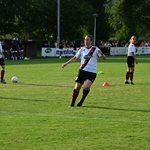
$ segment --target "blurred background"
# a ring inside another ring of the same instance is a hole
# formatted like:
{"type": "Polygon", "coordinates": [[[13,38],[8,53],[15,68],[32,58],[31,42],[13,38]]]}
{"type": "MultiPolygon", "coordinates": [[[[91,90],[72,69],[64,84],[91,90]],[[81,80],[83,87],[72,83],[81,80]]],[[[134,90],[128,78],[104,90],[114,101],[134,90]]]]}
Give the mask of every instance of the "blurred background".
{"type": "MultiPolygon", "coordinates": [[[[72,47],[75,49],[83,45],[83,38],[86,34],[90,34],[94,35],[94,42],[97,46],[104,47],[115,47],[126,46],[131,35],[136,35],[138,39],[138,46],[150,46],[150,15],[149,11],[150,5],[150,0],[91,0],[75,0],[77,1],[69,0],[26,0],[22,1],[18,0],[0,0],[0,37],[2,41],[4,50],[6,50],[6,53],[11,50],[23,52],[25,56],[35,57],[39,55],[37,51],[40,53],[42,47],[53,47],[57,48],[72,47]]],[[[10,54],[8,57],[12,57],[10,54]]]]}

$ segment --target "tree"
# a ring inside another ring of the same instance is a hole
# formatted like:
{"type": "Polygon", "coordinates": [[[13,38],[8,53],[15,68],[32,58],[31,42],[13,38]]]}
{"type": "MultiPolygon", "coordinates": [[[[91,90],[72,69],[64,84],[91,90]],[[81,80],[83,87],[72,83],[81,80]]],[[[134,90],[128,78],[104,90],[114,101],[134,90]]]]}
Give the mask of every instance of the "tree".
{"type": "MultiPolygon", "coordinates": [[[[98,14],[97,21],[97,39],[100,40],[107,39],[110,37],[114,37],[118,39],[128,39],[130,35],[135,34],[142,38],[150,37],[149,27],[150,29],[150,17],[149,12],[150,4],[150,0],[113,0],[80,0],[75,1],[69,0],[60,0],[61,5],[60,8],[60,27],[61,39],[72,40],[82,40],[85,34],[93,34],[94,20],[93,14],[96,13],[98,14]]],[[[0,34],[5,35],[9,34],[13,36],[14,32],[19,38],[24,39],[47,39],[52,38],[53,41],[55,41],[57,36],[57,0],[26,0],[22,1],[18,0],[0,0],[0,13],[1,17],[0,24],[0,34]]]]}
{"type": "Polygon", "coordinates": [[[0,24],[0,34],[3,34],[1,35],[5,34],[12,33],[15,27],[15,23],[14,25],[15,19],[15,9],[16,11],[15,6],[15,1],[13,0],[1,0],[0,3],[0,13],[1,17],[0,24]]]}
{"type": "Polygon", "coordinates": [[[148,32],[144,30],[145,28],[148,29],[150,25],[148,10],[149,9],[144,9],[150,7],[150,1],[148,0],[138,0],[140,1],[132,0],[119,0],[121,1],[115,0],[107,0],[106,5],[106,12],[108,16],[108,20],[109,22],[110,28],[112,28],[111,36],[115,36],[118,40],[126,39],[130,38],[128,37],[134,34],[140,37],[141,32],[143,32],[143,34],[147,34],[148,32]],[[143,29],[141,28],[146,27],[143,29]],[[147,21],[146,19],[147,17],[147,21]]]}

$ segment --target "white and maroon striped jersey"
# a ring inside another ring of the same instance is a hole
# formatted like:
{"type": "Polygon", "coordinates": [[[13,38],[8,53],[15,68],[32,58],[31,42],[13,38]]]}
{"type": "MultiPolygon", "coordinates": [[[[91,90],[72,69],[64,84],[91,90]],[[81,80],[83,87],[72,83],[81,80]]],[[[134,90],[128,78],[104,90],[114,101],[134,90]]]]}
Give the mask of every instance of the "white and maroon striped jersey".
{"type": "MultiPolygon", "coordinates": [[[[95,50],[93,54],[92,55],[92,56],[87,64],[83,69],[84,70],[90,72],[97,73],[97,60],[100,55],[100,49],[97,47],[95,47],[95,50]]],[[[76,54],[75,57],[81,59],[81,66],[85,63],[86,59],[85,60],[85,56],[89,54],[90,50],[94,47],[92,46],[91,48],[81,47],[76,54]]]]}

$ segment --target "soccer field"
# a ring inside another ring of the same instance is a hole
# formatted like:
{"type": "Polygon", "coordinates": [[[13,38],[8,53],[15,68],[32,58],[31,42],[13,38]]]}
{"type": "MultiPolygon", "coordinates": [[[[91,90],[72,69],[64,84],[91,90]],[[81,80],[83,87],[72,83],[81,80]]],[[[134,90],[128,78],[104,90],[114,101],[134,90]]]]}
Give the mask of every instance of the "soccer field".
{"type": "MultiPolygon", "coordinates": [[[[150,56],[138,56],[139,63],[135,68],[134,81],[136,85],[125,85],[124,83],[126,70],[126,57],[108,57],[107,60],[100,60],[98,64],[98,71],[102,71],[104,74],[98,74],[89,94],[82,107],[75,107],[71,108],[69,107],[71,99],[72,91],[74,87],[74,82],[79,66],[79,62],[73,63],[69,65],[64,69],[60,68],[62,63],[68,60],[68,58],[58,59],[58,58],[15,61],[7,60],[6,63],[6,77],[7,85],[0,84],[0,150],[149,150],[150,148],[150,56]],[[20,79],[18,83],[12,83],[10,79],[12,76],[16,76],[20,79]],[[107,81],[111,85],[103,88],[102,83],[107,81]]],[[[81,99],[82,89],[77,100],[81,99]]]]}

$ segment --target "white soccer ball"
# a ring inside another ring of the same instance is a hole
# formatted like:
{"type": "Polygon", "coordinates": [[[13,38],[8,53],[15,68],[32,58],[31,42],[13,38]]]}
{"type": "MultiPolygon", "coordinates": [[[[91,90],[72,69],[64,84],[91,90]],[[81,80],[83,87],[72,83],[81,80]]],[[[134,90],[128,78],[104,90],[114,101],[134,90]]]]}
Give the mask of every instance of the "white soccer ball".
{"type": "Polygon", "coordinates": [[[11,78],[11,80],[13,83],[17,83],[18,81],[18,77],[14,76],[11,78]]]}

